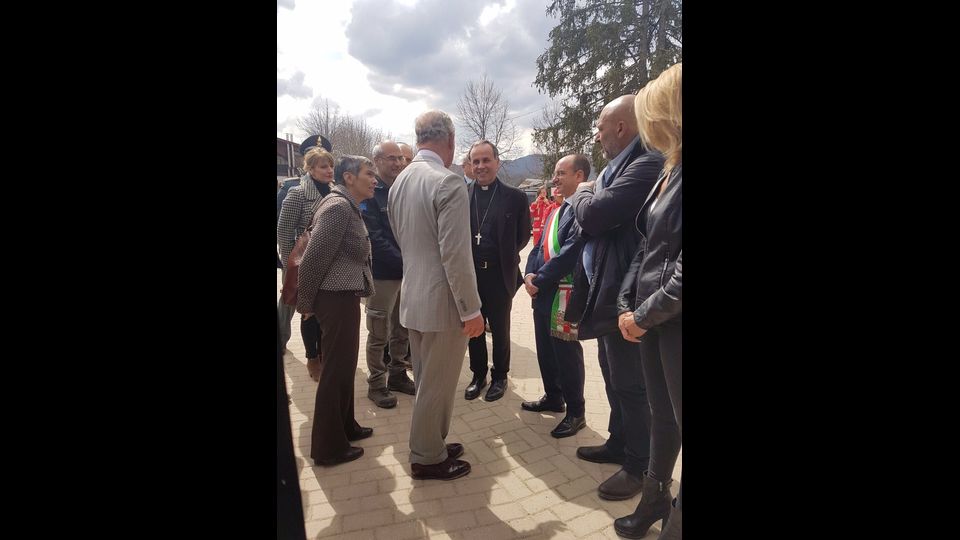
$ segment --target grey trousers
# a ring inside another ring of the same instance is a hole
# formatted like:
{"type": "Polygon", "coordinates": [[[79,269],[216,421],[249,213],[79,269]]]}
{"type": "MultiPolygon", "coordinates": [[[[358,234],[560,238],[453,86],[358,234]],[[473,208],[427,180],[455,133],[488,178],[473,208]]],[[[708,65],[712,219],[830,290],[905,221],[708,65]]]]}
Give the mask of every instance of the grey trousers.
{"type": "Polygon", "coordinates": [[[413,410],[409,444],[410,450],[409,461],[413,463],[428,465],[439,463],[448,459],[445,440],[449,430],[457,384],[464,362],[468,341],[461,328],[441,332],[420,332],[410,329],[409,335],[412,352],[416,393],[413,410]]]}
{"type": "Polygon", "coordinates": [[[374,280],[375,294],[367,298],[366,306],[366,325],[368,332],[366,347],[366,360],[370,375],[367,380],[369,388],[373,390],[386,388],[388,371],[390,376],[404,373],[406,368],[404,364],[409,345],[408,331],[400,324],[399,317],[400,292],[401,280],[374,280]],[[385,365],[383,351],[389,340],[389,363],[385,365]]]}

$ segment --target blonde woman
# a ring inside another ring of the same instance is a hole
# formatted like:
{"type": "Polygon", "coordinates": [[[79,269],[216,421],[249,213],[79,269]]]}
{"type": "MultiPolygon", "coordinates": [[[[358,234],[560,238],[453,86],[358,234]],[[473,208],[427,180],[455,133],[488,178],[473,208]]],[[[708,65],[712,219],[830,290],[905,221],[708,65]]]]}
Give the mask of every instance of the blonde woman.
{"type": "Polygon", "coordinates": [[[645,146],[659,150],[665,157],[664,169],[637,216],[637,228],[646,238],[645,249],[638,252],[623,282],[618,301],[619,327],[625,340],[640,343],[640,355],[651,413],[650,457],[648,470],[644,478],[640,501],[634,514],[615,520],[616,533],[626,538],[642,538],[654,522],[662,520],[663,524],[659,540],[682,540],[681,524],[682,485],[676,499],[670,500],[671,476],[682,445],[682,101],[682,64],[676,64],[649,83],[636,95],[634,106],[640,136],[645,146]]]}
{"type": "MultiPolygon", "coordinates": [[[[331,190],[330,186],[334,177],[334,157],[322,147],[314,147],[305,153],[304,162],[306,173],[301,178],[300,185],[291,189],[282,204],[277,229],[277,238],[280,249],[281,262],[284,266],[284,278],[286,273],[285,266],[299,236],[310,226],[316,209],[320,202],[331,190]]],[[[321,331],[316,319],[312,317],[301,317],[301,332],[305,347],[308,373],[314,381],[319,380],[321,356],[320,351],[321,331]]],[[[287,315],[286,322],[288,326],[293,314],[293,308],[285,305],[281,302],[281,317],[287,315]]],[[[284,337],[290,338],[289,327],[284,337]]],[[[286,321],[281,318],[281,326],[286,321]]]]}

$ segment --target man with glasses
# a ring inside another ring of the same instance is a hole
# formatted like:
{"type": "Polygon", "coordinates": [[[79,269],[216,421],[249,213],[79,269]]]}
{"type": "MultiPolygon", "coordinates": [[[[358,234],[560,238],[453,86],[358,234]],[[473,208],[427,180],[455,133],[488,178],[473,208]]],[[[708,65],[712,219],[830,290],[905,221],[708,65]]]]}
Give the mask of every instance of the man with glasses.
{"type": "Polygon", "coordinates": [[[398,399],[389,390],[415,395],[415,386],[406,373],[406,360],[409,346],[407,330],[401,325],[399,319],[400,289],[403,271],[403,265],[400,250],[389,220],[387,205],[389,190],[403,167],[404,159],[399,146],[394,141],[384,141],[374,147],[373,156],[378,173],[374,197],[361,202],[360,207],[368,232],[372,250],[372,270],[375,291],[366,304],[366,321],[368,333],[366,350],[369,373],[368,382],[368,398],[381,408],[395,407],[398,399]],[[384,351],[389,342],[389,354],[385,356],[384,351]]]}

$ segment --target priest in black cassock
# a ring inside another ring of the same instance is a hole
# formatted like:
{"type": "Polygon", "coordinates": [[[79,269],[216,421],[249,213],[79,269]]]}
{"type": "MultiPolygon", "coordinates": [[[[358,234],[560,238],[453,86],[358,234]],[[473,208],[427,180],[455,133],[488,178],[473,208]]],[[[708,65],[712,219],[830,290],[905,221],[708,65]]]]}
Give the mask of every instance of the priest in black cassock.
{"type": "MultiPolygon", "coordinates": [[[[506,389],[506,380],[510,365],[510,316],[513,298],[523,281],[519,267],[520,260],[519,253],[526,245],[531,235],[530,215],[526,197],[523,192],[500,181],[497,176],[500,168],[499,151],[491,142],[484,140],[473,144],[469,154],[475,180],[469,187],[471,241],[479,294],[482,302],[481,311],[491,330],[493,346],[493,365],[490,387],[485,396],[485,401],[494,401],[502,397],[506,389]]],[[[483,334],[469,341],[470,368],[474,377],[465,392],[465,400],[475,399],[486,385],[488,366],[486,336],[483,334]]]]}

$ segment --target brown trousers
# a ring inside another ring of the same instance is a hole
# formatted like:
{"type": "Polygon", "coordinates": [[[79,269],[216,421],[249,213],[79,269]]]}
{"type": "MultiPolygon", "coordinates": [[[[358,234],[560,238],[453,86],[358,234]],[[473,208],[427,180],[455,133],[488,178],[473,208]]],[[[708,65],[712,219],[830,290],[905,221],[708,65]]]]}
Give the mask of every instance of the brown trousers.
{"type": "Polygon", "coordinates": [[[360,429],[354,418],[354,380],[358,362],[360,318],[360,298],[355,291],[326,291],[320,290],[314,303],[323,338],[321,343],[323,360],[316,396],[312,432],[311,457],[315,460],[336,458],[346,453],[351,448],[347,436],[360,429]]]}

